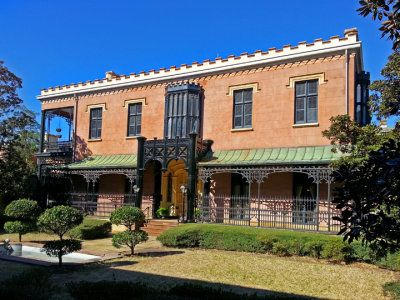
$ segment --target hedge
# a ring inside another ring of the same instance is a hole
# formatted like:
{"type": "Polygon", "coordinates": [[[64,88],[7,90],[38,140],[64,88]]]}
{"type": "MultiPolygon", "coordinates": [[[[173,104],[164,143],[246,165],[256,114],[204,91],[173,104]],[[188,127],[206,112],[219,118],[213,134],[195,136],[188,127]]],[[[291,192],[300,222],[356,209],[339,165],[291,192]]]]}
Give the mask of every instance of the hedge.
{"type": "Polygon", "coordinates": [[[111,224],[108,220],[104,220],[89,218],[85,218],[83,223],[72,229],[68,233],[69,236],[73,238],[86,240],[102,238],[106,238],[111,231],[111,224]]]}
{"type": "Polygon", "coordinates": [[[390,296],[393,299],[400,299],[400,281],[396,281],[394,282],[390,282],[385,284],[383,288],[385,297],[386,296],[390,296]]]}
{"type": "Polygon", "coordinates": [[[369,247],[362,246],[360,242],[346,243],[341,236],[331,235],[319,233],[294,231],[278,229],[269,229],[249,227],[244,227],[224,225],[198,224],[186,224],[175,227],[163,232],[157,239],[166,247],[185,248],[200,247],[198,248],[265,253],[270,253],[282,256],[292,255],[307,256],[311,256],[317,258],[323,258],[335,261],[360,261],[372,263],[393,269],[400,269],[400,252],[389,254],[386,259],[377,258],[369,247]]]}

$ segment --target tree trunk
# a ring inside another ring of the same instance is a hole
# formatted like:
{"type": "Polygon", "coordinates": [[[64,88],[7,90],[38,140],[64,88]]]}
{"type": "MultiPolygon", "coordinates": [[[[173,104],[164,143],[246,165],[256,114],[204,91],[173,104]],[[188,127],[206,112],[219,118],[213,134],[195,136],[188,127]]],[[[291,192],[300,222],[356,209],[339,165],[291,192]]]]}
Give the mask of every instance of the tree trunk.
{"type": "Polygon", "coordinates": [[[131,255],[134,255],[134,246],[129,247],[131,248],[131,255]]]}
{"type": "Polygon", "coordinates": [[[19,242],[21,242],[22,236],[21,232],[20,234],[19,232],[19,242]]]}

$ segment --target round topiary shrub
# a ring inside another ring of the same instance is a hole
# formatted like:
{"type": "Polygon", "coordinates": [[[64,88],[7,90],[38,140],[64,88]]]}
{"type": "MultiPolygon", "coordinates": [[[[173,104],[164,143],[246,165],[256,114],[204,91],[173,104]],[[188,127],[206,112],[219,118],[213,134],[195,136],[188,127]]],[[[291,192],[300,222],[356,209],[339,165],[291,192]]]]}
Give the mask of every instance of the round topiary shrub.
{"type": "Polygon", "coordinates": [[[5,208],[5,215],[6,215],[15,219],[23,221],[36,221],[39,216],[41,212],[40,208],[37,204],[37,202],[27,199],[21,199],[13,201],[5,208]]]}
{"type": "Polygon", "coordinates": [[[35,201],[32,201],[28,199],[21,199],[11,202],[5,209],[5,215],[10,218],[16,221],[9,221],[4,224],[4,229],[9,233],[19,233],[19,242],[21,242],[22,235],[32,231],[36,230],[36,222],[41,212],[40,208],[35,201]]]}
{"type": "Polygon", "coordinates": [[[50,256],[56,256],[59,260],[59,266],[62,266],[62,256],[64,255],[81,249],[81,242],[73,239],[63,240],[63,236],[71,229],[82,223],[83,219],[83,214],[77,209],[67,206],[56,206],[47,210],[39,217],[38,224],[39,228],[45,231],[53,233],[59,236],[60,240],[46,242],[43,247],[45,252],[50,256]]]}
{"type": "Polygon", "coordinates": [[[78,210],[74,208],[68,206],[64,206],[56,206],[47,210],[40,216],[38,221],[38,225],[41,230],[53,233],[59,236],[61,241],[66,232],[83,222],[83,214],[78,210]]]}
{"type": "Polygon", "coordinates": [[[131,255],[134,255],[134,249],[136,245],[142,242],[144,242],[148,240],[148,235],[145,231],[139,230],[135,230],[133,231],[126,231],[115,234],[112,239],[112,245],[117,248],[119,248],[122,246],[127,246],[129,247],[131,251],[131,255]]]}
{"type": "Polygon", "coordinates": [[[145,216],[143,212],[140,208],[136,207],[129,206],[125,206],[117,209],[111,213],[110,218],[111,223],[117,225],[123,225],[127,227],[129,231],[132,231],[132,228],[137,229],[138,229],[142,226],[143,226],[145,220],[145,216]]]}

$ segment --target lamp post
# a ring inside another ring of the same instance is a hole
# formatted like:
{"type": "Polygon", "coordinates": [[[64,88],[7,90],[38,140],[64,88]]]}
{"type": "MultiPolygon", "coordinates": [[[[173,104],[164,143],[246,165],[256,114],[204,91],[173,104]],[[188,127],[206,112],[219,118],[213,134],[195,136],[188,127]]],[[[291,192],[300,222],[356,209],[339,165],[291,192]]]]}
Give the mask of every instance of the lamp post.
{"type": "Polygon", "coordinates": [[[135,184],[132,189],[134,193],[135,197],[135,206],[138,202],[137,199],[139,191],[140,191],[140,188],[135,184]]]}
{"type": "Polygon", "coordinates": [[[187,187],[183,185],[180,187],[182,194],[182,222],[186,221],[185,220],[185,196],[187,192],[187,187]]]}

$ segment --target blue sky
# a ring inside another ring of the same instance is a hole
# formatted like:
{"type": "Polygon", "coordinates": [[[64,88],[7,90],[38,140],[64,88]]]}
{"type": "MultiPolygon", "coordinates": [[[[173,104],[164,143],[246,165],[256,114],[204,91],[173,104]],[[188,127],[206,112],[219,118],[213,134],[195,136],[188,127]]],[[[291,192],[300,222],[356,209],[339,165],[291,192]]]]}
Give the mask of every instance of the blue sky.
{"type": "Polygon", "coordinates": [[[47,0],[0,0],[0,58],[10,70],[23,79],[23,86],[19,94],[29,109],[40,113],[40,102],[35,98],[42,88],[104,78],[106,71],[112,70],[119,74],[126,74],[198,61],[258,50],[266,50],[272,47],[280,48],[288,43],[294,45],[301,41],[311,42],[318,38],[328,39],[335,35],[343,36],[344,29],[358,27],[359,37],[363,44],[365,70],[371,72],[371,80],[380,79],[380,72],[391,52],[391,42],[380,38],[379,23],[358,15],[356,11],[359,5],[357,0],[259,1],[216,0],[212,1],[137,1],[71,0],[67,1],[47,0]]]}

